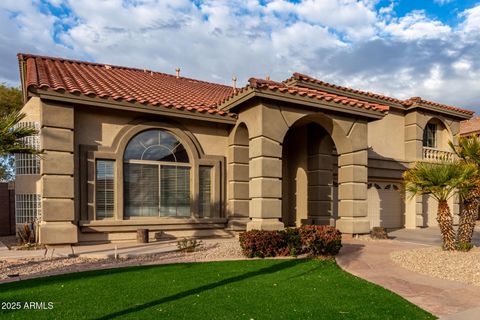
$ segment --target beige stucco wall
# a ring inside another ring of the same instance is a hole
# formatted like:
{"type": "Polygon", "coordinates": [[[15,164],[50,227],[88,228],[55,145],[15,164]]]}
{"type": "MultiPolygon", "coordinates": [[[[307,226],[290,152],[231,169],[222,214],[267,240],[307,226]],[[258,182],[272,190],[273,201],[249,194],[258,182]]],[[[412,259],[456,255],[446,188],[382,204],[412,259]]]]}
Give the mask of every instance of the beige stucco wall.
{"type": "Polygon", "coordinates": [[[404,116],[403,111],[399,111],[392,108],[387,115],[382,119],[374,121],[368,123],[368,144],[371,148],[369,151],[371,157],[386,158],[399,160],[403,160],[405,156],[404,139],[405,139],[404,130],[404,116]]]}
{"type": "MultiPolygon", "coordinates": [[[[95,145],[103,147],[111,147],[114,141],[118,136],[124,126],[134,121],[140,121],[143,115],[140,113],[128,112],[117,110],[105,109],[103,110],[98,107],[87,107],[81,106],[75,108],[75,128],[82,128],[79,130],[75,131],[75,143],[77,146],[81,144],[86,145],[95,145]]],[[[228,138],[228,132],[225,125],[219,124],[202,122],[188,119],[176,119],[175,121],[188,130],[193,134],[200,144],[205,154],[212,155],[223,156],[227,156],[228,138]]],[[[153,117],[144,118],[150,121],[170,121],[171,119],[159,116],[153,117]]]]}

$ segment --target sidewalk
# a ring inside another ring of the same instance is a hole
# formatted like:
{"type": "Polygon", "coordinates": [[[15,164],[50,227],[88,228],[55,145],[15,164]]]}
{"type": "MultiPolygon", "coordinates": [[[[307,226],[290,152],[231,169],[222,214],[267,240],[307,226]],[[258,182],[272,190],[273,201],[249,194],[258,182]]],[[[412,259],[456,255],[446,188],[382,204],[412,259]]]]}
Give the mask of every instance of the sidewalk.
{"type": "Polygon", "coordinates": [[[90,258],[101,259],[114,258],[116,253],[117,258],[130,258],[161,253],[172,252],[177,250],[177,243],[170,241],[168,242],[155,242],[144,244],[130,243],[122,243],[114,244],[110,243],[106,244],[82,245],[72,246],[60,246],[48,247],[47,250],[43,249],[35,250],[3,250],[0,247],[0,259],[24,259],[47,256],[48,257],[67,257],[72,255],[84,258],[90,258]]]}
{"type": "Polygon", "coordinates": [[[344,245],[336,260],[339,266],[346,271],[371,282],[375,283],[400,295],[409,301],[443,319],[477,319],[480,312],[480,287],[469,285],[463,283],[434,278],[407,270],[395,264],[389,257],[390,252],[418,248],[424,245],[389,240],[381,241],[355,240],[343,240],[344,245]]]}

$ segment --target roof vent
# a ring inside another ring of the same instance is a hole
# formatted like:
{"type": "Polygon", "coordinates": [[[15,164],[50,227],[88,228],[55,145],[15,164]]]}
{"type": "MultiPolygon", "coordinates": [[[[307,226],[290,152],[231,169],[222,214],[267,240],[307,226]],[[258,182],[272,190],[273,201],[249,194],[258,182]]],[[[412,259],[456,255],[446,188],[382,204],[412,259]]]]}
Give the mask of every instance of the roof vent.
{"type": "Polygon", "coordinates": [[[109,65],[105,65],[105,69],[107,70],[111,70],[109,69],[113,68],[109,65]]]}
{"type": "Polygon", "coordinates": [[[237,91],[236,84],[237,78],[238,77],[234,76],[232,78],[232,85],[234,93],[238,92],[237,91]]]}
{"type": "Polygon", "coordinates": [[[182,69],[179,68],[177,68],[175,69],[176,73],[176,77],[177,79],[180,78],[180,70],[182,69]]]}

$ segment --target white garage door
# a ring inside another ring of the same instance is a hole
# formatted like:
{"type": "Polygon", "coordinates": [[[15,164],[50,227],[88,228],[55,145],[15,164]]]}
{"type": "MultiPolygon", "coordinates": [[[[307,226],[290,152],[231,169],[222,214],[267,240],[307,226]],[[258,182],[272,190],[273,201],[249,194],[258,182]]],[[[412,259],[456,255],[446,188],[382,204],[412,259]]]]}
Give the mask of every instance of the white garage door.
{"type": "Polygon", "coordinates": [[[400,184],[396,183],[374,182],[368,183],[368,214],[370,221],[370,226],[374,227],[378,226],[386,228],[404,228],[405,207],[400,190],[400,184]]]}

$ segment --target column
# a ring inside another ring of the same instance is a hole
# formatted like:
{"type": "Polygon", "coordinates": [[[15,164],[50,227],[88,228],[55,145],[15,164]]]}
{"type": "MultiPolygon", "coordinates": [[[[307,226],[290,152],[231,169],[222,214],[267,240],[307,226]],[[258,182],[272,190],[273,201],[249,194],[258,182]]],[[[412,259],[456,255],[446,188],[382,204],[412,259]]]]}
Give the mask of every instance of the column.
{"type": "Polygon", "coordinates": [[[260,230],[278,230],[284,227],[283,223],[278,220],[281,218],[282,207],[282,183],[281,179],[282,175],[282,149],[279,142],[264,136],[258,136],[250,140],[250,198],[249,213],[251,220],[247,225],[247,230],[257,229],[260,230]]]}
{"type": "Polygon", "coordinates": [[[40,243],[49,245],[78,243],[78,232],[77,227],[74,223],[74,159],[73,155],[74,149],[74,111],[73,107],[47,103],[43,102],[41,109],[41,147],[44,153],[42,156],[41,165],[42,209],[42,219],[39,230],[39,237],[40,243]]]}
{"type": "Polygon", "coordinates": [[[228,195],[228,208],[229,214],[228,229],[233,230],[246,230],[246,224],[250,221],[249,216],[249,148],[248,133],[245,128],[240,126],[234,133],[236,137],[232,141],[228,148],[227,165],[228,195]],[[243,133],[239,131],[244,131],[243,133]]]}
{"type": "Polygon", "coordinates": [[[339,205],[339,218],[336,223],[337,228],[343,233],[356,234],[370,233],[370,223],[368,218],[367,187],[367,180],[368,176],[367,172],[368,154],[366,149],[339,155],[339,164],[338,179],[339,187],[338,191],[339,205]]]}

